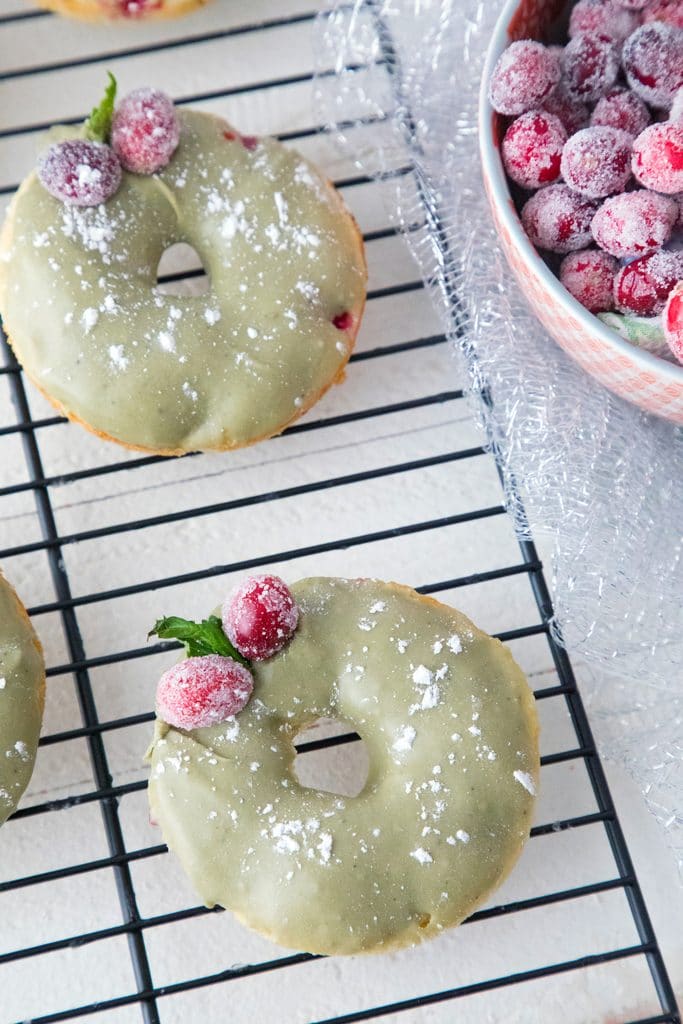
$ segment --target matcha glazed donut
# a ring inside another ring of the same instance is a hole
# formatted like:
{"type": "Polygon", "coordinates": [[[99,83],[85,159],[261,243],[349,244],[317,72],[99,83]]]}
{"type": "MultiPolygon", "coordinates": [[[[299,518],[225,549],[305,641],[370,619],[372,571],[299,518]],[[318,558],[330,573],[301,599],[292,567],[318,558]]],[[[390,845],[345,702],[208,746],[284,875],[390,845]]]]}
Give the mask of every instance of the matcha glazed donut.
{"type": "MultiPolygon", "coordinates": [[[[228,907],[243,922],[283,946],[327,955],[381,952],[417,943],[467,918],[508,875],[528,838],[539,772],[538,729],[533,697],[525,678],[505,647],[478,629],[459,612],[401,585],[371,580],[311,578],[291,586],[299,621],[291,638],[291,622],[280,650],[266,660],[252,661],[253,695],[242,689],[244,669],[238,665],[237,705],[219,705],[207,703],[206,675],[195,674],[195,691],[187,684],[192,658],[169,670],[160,683],[154,739],[147,756],[151,767],[149,797],[152,816],[205,904],[228,907]],[[369,776],[358,797],[344,797],[302,786],[294,773],[294,737],[304,728],[324,716],[342,719],[361,734],[370,756],[369,776]],[[182,727],[162,720],[165,709],[182,727]],[[227,707],[244,708],[226,719],[227,707]],[[196,718],[200,703],[208,716],[196,718]],[[168,693],[175,684],[176,704],[168,693]]],[[[164,632],[163,624],[185,621],[165,619],[156,626],[159,636],[182,636],[181,628],[164,632]]],[[[227,599],[223,612],[224,632],[231,633],[227,599]]]]}
{"type": "MultiPolygon", "coordinates": [[[[136,90],[121,105],[143,95],[170,106],[173,124],[157,128],[175,132],[164,166],[134,174],[122,145],[137,135],[122,136],[121,171],[114,150],[99,142],[92,152],[106,164],[98,169],[83,162],[76,168],[81,185],[100,184],[114,168],[110,198],[81,206],[79,197],[62,202],[41,183],[47,159],[23,182],[11,205],[0,239],[0,310],[13,348],[27,375],[62,413],[102,436],[134,448],[166,455],[241,447],[277,434],[309,409],[335,381],[341,380],[355,341],[365,303],[366,269],[360,232],[336,191],[304,157],[274,140],[241,136],[221,118],[191,110],[173,111],[170,100],[154,90],[136,90]],[[208,273],[209,292],[199,296],[164,295],[155,284],[162,252],[177,241],[194,245],[208,273]]],[[[87,124],[80,129],[53,129],[50,154],[79,138],[84,146],[87,124]]],[[[116,150],[118,109],[111,130],[116,150]]]]}
{"type": "Polygon", "coordinates": [[[43,712],[45,687],[45,671],[41,647],[23,605],[0,571],[0,825],[4,822],[14,810],[30,779],[33,770],[43,712]]]}

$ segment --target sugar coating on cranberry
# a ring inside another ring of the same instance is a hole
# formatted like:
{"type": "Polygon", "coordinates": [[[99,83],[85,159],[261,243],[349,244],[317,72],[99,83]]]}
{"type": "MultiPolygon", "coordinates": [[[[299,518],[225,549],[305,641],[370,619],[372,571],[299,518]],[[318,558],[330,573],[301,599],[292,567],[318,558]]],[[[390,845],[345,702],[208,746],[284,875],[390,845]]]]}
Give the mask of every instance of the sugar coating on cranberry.
{"type": "Polygon", "coordinates": [[[661,193],[671,195],[683,192],[683,124],[671,121],[651,125],[640,134],[633,144],[632,168],[634,176],[645,187],[661,193]]]}
{"type": "Polygon", "coordinates": [[[643,20],[645,23],[658,21],[664,22],[679,28],[683,29],[683,5],[680,0],[650,0],[643,13],[643,20]]]}
{"type": "Polygon", "coordinates": [[[652,0],[616,0],[616,3],[623,8],[635,11],[642,11],[652,0]]]}
{"type": "Polygon", "coordinates": [[[638,136],[651,122],[650,113],[646,105],[635,93],[630,90],[615,86],[599,99],[591,116],[590,122],[592,126],[604,126],[611,127],[624,131],[632,137],[638,136]]]}
{"type": "Polygon", "coordinates": [[[161,720],[174,727],[187,730],[209,727],[218,724],[239,713],[246,705],[253,690],[253,676],[247,668],[230,658],[214,654],[185,659],[172,667],[163,674],[157,686],[156,703],[157,714],[161,720]]]}
{"type": "Polygon", "coordinates": [[[163,92],[149,88],[141,88],[129,93],[119,104],[114,114],[111,135],[112,145],[125,169],[134,173],[153,174],[168,164],[179,142],[179,123],[172,100],[163,92]]]}
{"type": "Polygon", "coordinates": [[[677,91],[677,92],[674,98],[669,115],[669,120],[676,122],[683,122],[683,87],[677,91]]]}
{"type": "Polygon", "coordinates": [[[680,282],[673,290],[669,296],[663,316],[665,334],[668,345],[678,361],[683,363],[683,282],[680,282]]]}
{"type": "Polygon", "coordinates": [[[613,292],[614,280],[619,266],[617,260],[605,252],[597,250],[571,252],[564,258],[560,267],[560,279],[565,288],[587,309],[594,313],[611,311],[614,303],[613,292]]]}
{"type": "Polygon", "coordinates": [[[614,289],[615,304],[621,312],[648,317],[657,315],[663,311],[668,297],[677,283],[683,279],[683,251],[660,251],[648,256],[640,257],[621,268],[615,280],[614,289]]]}
{"type": "Polygon", "coordinates": [[[626,132],[608,126],[592,126],[578,132],[567,141],[562,154],[561,173],[567,184],[576,191],[590,198],[601,198],[623,190],[631,177],[632,138],[626,132]]]}
{"type": "Polygon", "coordinates": [[[521,217],[526,233],[535,246],[548,251],[562,254],[585,248],[592,243],[591,221],[598,208],[598,203],[581,196],[563,184],[556,184],[540,190],[527,201],[522,210],[521,217]]]}
{"type": "Polygon", "coordinates": [[[521,114],[541,106],[544,100],[549,96],[560,80],[560,61],[558,55],[540,43],[530,40],[515,41],[503,52],[494,69],[489,85],[489,98],[494,109],[500,113],[513,116],[521,114]]]}
{"type": "Polygon", "coordinates": [[[52,144],[38,161],[37,172],[41,184],[53,197],[69,205],[82,206],[94,206],[105,202],[117,192],[121,181],[121,168],[118,158],[110,147],[102,143],[81,139],[72,139],[52,144]]]}
{"type": "Polygon", "coordinates": [[[222,620],[224,631],[236,649],[245,657],[252,660],[263,660],[270,657],[283,647],[294,633],[298,622],[298,608],[289,589],[281,578],[271,575],[259,575],[250,577],[235,588],[225,601],[222,608],[222,620]]]}
{"type": "Polygon", "coordinates": [[[570,94],[586,103],[594,102],[615,83],[619,70],[619,51],[615,40],[605,34],[579,33],[572,38],[565,48],[561,61],[562,71],[570,94]]]}
{"type": "Polygon", "coordinates": [[[591,227],[595,240],[600,247],[618,258],[622,258],[650,254],[662,248],[668,242],[679,213],[678,205],[672,198],[645,190],[639,190],[610,197],[602,205],[593,218],[591,227]]]}
{"type": "Polygon", "coordinates": [[[559,117],[568,134],[571,135],[588,125],[590,117],[589,108],[581,101],[576,98],[569,92],[565,81],[561,80],[556,88],[544,102],[542,109],[559,117]]]}
{"type": "Polygon", "coordinates": [[[553,182],[559,178],[562,151],[568,135],[560,119],[554,115],[543,111],[532,111],[518,117],[507,129],[502,144],[503,161],[509,177],[518,184],[529,189],[535,189],[553,182]]]}
{"type": "Polygon", "coordinates": [[[579,0],[572,10],[569,26],[570,39],[581,33],[600,33],[611,37],[619,42],[623,42],[640,24],[639,16],[626,9],[626,5],[617,3],[612,0],[579,0]]]}
{"type": "Polygon", "coordinates": [[[683,84],[683,30],[662,22],[656,21],[641,26],[628,39],[624,45],[622,56],[623,67],[630,87],[648,104],[661,108],[669,108],[677,91],[683,84]]]}

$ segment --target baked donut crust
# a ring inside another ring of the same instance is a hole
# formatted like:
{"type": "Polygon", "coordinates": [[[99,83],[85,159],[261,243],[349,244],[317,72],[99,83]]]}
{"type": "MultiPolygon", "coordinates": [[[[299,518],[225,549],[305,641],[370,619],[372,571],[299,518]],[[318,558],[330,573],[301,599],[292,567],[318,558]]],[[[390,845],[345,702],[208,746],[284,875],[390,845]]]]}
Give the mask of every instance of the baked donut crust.
{"type": "Polygon", "coordinates": [[[234,129],[219,117],[194,111],[180,111],[181,141],[168,166],[152,177],[125,173],[120,191],[105,205],[81,210],[64,206],[46,193],[33,173],[24,181],[11,204],[0,237],[0,308],[11,344],[27,375],[62,415],[127,448],[164,455],[244,447],[278,434],[312,407],[334,382],[341,380],[356,339],[365,304],[367,273],[361,232],[333,186],[304,158],[273,140],[262,139],[255,148],[243,145],[234,129]],[[155,288],[156,270],[161,253],[176,241],[188,241],[201,253],[212,287],[206,295],[188,297],[162,294],[155,288]],[[346,315],[344,330],[333,325],[340,313],[346,315]]]}
{"type": "Polygon", "coordinates": [[[34,765],[43,713],[45,694],[45,671],[42,648],[24,607],[13,589],[0,572],[0,826],[14,810],[30,779],[34,765]]]}
{"type": "Polygon", "coordinates": [[[185,732],[158,720],[147,759],[151,766],[149,793],[151,813],[204,903],[229,908],[242,922],[282,946],[326,955],[383,952],[418,943],[467,918],[508,875],[528,838],[539,774],[538,727],[533,697],[524,676],[503,644],[481,632],[461,613],[399,584],[378,581],[312,578],[291,586],[300,614],[298,629],[286,646],[271,659],[251,665],[255,684],[252,699],[237,717],[219,725],[185,732]],[[294,737],[314,720],[341,718],[362,735],[370,758],[369,778],[359,796],[347,798],[301,786],[294,772],[294,737]]]}

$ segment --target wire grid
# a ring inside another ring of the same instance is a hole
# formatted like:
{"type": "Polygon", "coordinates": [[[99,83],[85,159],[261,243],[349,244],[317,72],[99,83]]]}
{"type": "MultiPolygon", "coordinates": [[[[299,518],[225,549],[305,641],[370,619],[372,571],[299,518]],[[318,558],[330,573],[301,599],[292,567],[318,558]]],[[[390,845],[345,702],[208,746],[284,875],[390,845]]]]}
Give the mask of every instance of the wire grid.
{"type": "MultiPolygon", "coordinates": [[[[35,416],[31,392],[3,336],[1,377],[7,381],[14,407],[15,419],[0,428],[0,445],[20,436],[27,478],[0,487],[0,498],[8,502],[25,493],[34,497],[41,536],[0,550],[0,559],[12,579],[12,562],[26,556],[46,556],[55,597],[29,609],[39,629],[46,616],[58,616],[66,639],[66,661],[48,666],[48,678],[71,677],[75,684],[82,724],[42,736],[41,748],[63,747],[66,760],[72,741],[86,741],[95,785],[55,800],[26,802],[6,827],[39,816],[49,837],[52,815],[94,802],[100,809],[107,845],[107,856],[1,881],[0,895],[102,871],[112,872],[118,895],[121,922],[0,953],[0,967],[126,936],[135,984],[135,990],[34,1016],[33,1024],[79,1019],[106,1019],[109,1011],[130,1007],[148,1024],[163,1021],[163,1004],[184,993],[250,977],[254,986],[266,973],[324,959],[305,954],[283,955],[161,985],[155,983],[147,941],[152,930],[213,913],[197,905],[152,916],[141,913],[132,867],[168,852],[162,843],[130,850],[122,820],[122,799],[146,788],[145,778],[116,784],[106,737],[152,723],[151,711],[103,718],[101,690],[93,683],[93,671],[173,651],[176,645],[166,643],[88,654],[82,616],[93,608],[115,617],[119,600],[256,569],[360,550],[365,553],[388,541],[424,537],[435,546],[446,543],[441,562],[447,572],[450,528],[480,523],[484,529],[505,514],[500,502],[322,540],[173,575],[78,594],[70,567],[75,546],[220,515],[227,531],[237,514],[265,505],[274,509],[292,498],[304,499],[311,517],[327,491],[341,493],[370,481],[406,481],[415,473],[437,471],[445,481],[458,464],[466,468],[485,455],[480,443],[331,476],[319,476],[285,487],[72,531],[60,530],[57,506],[65,489],[95,480],[130,477],[170,463],[157,457],[103,453],[102,445],[92,449],[105,460],[65,472],[51,473],[44,440],[53,431],[77,431],[56,415],[35,416]]],[[[528,578],[539,618],[495,634],[512,643],[537,636],[548,646],[558,683],[534,690],[539,703],[561,702],[571,719],[572,743],[542,756],[543,768],[577,762],[584,764],[597,807],[589,813],[567,815],[533,827],[533,838],[594,826],[605,830],[617,874],[581,885],[562,886],[565,864],[557,864],[555,889],[486,908],[473,915],[469,923],[493,920],[617,891],[626,896],[638,942],[463,984],[451,963],[451,982],[440,989],[330,1016],[317,1024],[346,1024],[404,1013],[491,991],[624,960],[646,962],[661,1012],[640,1018],[632,1024],[680,1023],[673,991],[600,762],[569,659],[551,636],[552,603],[536,548],[530,540],[519,542],[521,560],[422,584],[418,589],[427,595],[462,590],[500,581],[510,587],[515,577],[528,578]]],[[[317,12],[309,9],[170,38],[164,34],[146,43],[0,72],[0,81],[28,79],[80,65],[109,64],[164,51],[296,27],[307,33],[317,12]]],[[[380,431],[382,423],[456,407],[466,419],[462,389],[450,389],[304,420],[271,445],[306,434],[313,438],[335,428],[380,431]]],[[[395,342],[388,337],[353,354],[351,368],[370,360],[378,376],[393,357],[436,351],[446,343],[445,334],[434,331],[395,342]]],[[[309,83],[312,71],[250,80],[220,91],[185,94],[177,102],[202,104],[309,83]]],[[[367,317],[377,305],[423,294],[423,282],[409,278],[371,289],[367,317]]],[[[371,202],[381,203],[380,186],[360,174],[336,180],[353,209],[356,189],[371,188],[371,202]]],[[[15,10],[0,19],[0,32],[19,22],[51,19],[45,12],[15,10]]],[[[300,744],[300,753],[353,742],[358,736],[347,734],[300,744]]],[[[300,144],[326,130],[317,125],[281,133],[281,140],[300,144]]],[[[34,121],[0,131],[0,138],[15,139],[48,126],[34,121]]],[[[390,226],[363,232],[367,246],[395,238],[397,230],[390,226]]],[[[201,268],[189,267],[160,276],[166,283],[202,277],[201,268]]],[[[189,456],[175,464],[197,459],[209,469],[212,456],[189,456]]],[[[394,175],[412,175],[412,166],[397,166],[394,175]]],[[[382,39],[385,55],[392,40],[382,39]]]]}

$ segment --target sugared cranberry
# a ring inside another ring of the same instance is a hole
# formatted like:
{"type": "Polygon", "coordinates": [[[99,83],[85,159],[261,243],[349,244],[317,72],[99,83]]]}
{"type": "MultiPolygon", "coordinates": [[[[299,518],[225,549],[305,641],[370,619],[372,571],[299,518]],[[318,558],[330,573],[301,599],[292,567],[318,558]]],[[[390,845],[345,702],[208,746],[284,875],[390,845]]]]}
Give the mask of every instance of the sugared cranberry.
{"type": "Polygon", "coordinates": [[[639,190],[607,198],[593,218],[591,227],[595,240],[599,246],[618,258],[650,254],[661,248],[669,240],[679,212],[677,203],[669,197],[645,190],[639,190]]]}
{"type": "Polygon", "coordinates": [[[53,144],[39,159],[37,171],[40,182],[52,196],[69,205],[82,206],[94,206],[105,202],[117,192],[121,181],[121,168],[118,158],[111,148],[105,144],[81,139],[72,139],[53,144]]]}
{"type": "Polygon", "coordinates": [[[657,21],[642,26],[633,33],[625,43],[622,55],[622,61],[629,85],[648,104],[661,108],[669,108],[677,91],[683,84],[683,30],[657,21]]]}
{"type": "Polygon", "coordinates": [[[607,253],[597,250],[588,250],[570,253],[564,258],[560,267],[560,279],[565,288],[589,311],[594,313],[610,311],[613,307],[613,288],[615,275],[618,269],[618,262],[607,253]]]}
{"type": "Polygon", "coordinates": [[[246,706],[253,689],[253,678],[251,672],[242,665],[230,658],[217,655],[207,655],[186,659],[173,666],[163,674],[158,684],[156,698],[156,708],[159,718],[170,725],[185,730],[189,730],[216,725],[237,714],[246,706]]]}
{"type": "Polygon", "coordinates": [[[669,297],[665,309],[663,318],[666,340],[671,350],[678,361],[683,363],[683,281],[674,288],[669,297]]]}
{"type": "Polygon", "coordinates": [[[585,248],[593,242],[590,227],[593,216],[598,208],[598,203],[582,197],[563,184],[556,184],[543,189],[531,197],[523,207],[521,217],[526,233],[534,245],[545,250],[562,254],[585,248]]]}
{"type": "Polygon", "coordinates": [[[661,251],[651,255],[639,258],[631,262],[620,270],[615,280],[614,295],[616,306],[620,311],[646,317],[654,316],[662,312],[670,293],[676,284],[683,279],[683,252],[675,251],[661,251]]]}
{"type": "Polygon", "coordinates": [[[680,0],[651,0],[643,12],[643,21],[646,23],[659,21],[667,23],[678,28],[683,29],[683,5],[680,0]]]}
{"type": "Polygon", "coordinates": [[[629,10],[638,11],[642,11],[652,0],[616,0],[616,3],[620,6],[629,10]]]}
{"type": "Polygon", "coordinates": [[[524,113],[541,106],[560,80],[560,62],[558,56],[540,43],[530,40],[520,40],[512,43],[503,53],[499,59],[493,72],[489,86],[489,95],[492,106],[500,113],[514,116],[524,113]]]}
{"type": "Polygon", "coordinates": [[[594,102],[614,84],[619,71],[619,51],[614,39],[604,34],[579,33],[566,46],[561,60],[562,70],[570,94],[586,103],[594,102]]]}
{"type": "Polygon", "coordinates": [[[640,20],[638,16],[627,9],[625,4],[619,4],[611,0],[579,0],[572,10],[569,26],[569,33],[570,39],[581,33],[606,35],[622,43],[640,24],[640,20]]]}
{"type": "Polygon", "coordinates": [[[633,174],[642,185],[655,191],[671,195],[683,192],[683,124],[671,121],[650,125],[634,142],[632,162],[633,174]]]}
{"type": "Polygon", "coordinates": [[[298,621],[298,608],[289,589],[281,578],[271,575],[259,575],[250,577],[234,589],[223,604],[222,617],[224,631],[234,646],[244,657],[254,660],[261,660],[269,658],[284,646],[295,631],[298,621]]]}
{"type": "Polygon", "coordinates": [[[683,122],[683,87],[677,91],[672,104],[669,116],[670,120],[678,123],[683,122]]]}
{"type": "Polygon", "coordinates": [[[650,124],[651,120],[649,110],[643,101],[632,91],[615,86],[598,101],[590,120],[591,125],[612,127],[624,131],[635,138],[650,124]]]}
{"type": "Polygon", "coordinates": [[[152,174],[167,165],[179,142],[179,123],[172,100],[163,92],[149,88],[141,88],[129,93],[118,106],[113,117],[111,136],[112,145],[126,170],[141,174],[152,174]]]}
{"type": "Polygon", "coordinates": [[[535,189],[556,181],[560,175],[560,163],[563,148],[568,136],[560,119],[554,115],[541,111],[531,111],[519,117],[510,125],[505,134],[502,145],[502,152],[504,164],[509,177],[518,184],[529,189],[535,189]]]}
{"type": "Polygon", "coordinates": [[[345,311],[334,316],[332,320],[333,325],[340,331],[346,331],[350,330],[354,321],[353,316],[349,311],[345,311]]]}
{"type": "Polygon", "coordinates": [[[600,126],[594,126],[580,131],[568,140],[562,153],[561,168],[562,175],[568,185],[577,192],[590,198],[601,198],[624,189],[631,176],[631,161],[632,139],[627,133],[615,128],[600,126]]]}
{"type": "Polygon", "coordinates": [[[588,107],[584,103],[572,96],[568,90],[565,81],[561,80],[556,88],[544,103],[542,109],[559,117],[568,134],[571,135],[588,125],[590,116],[588,107]]]}

